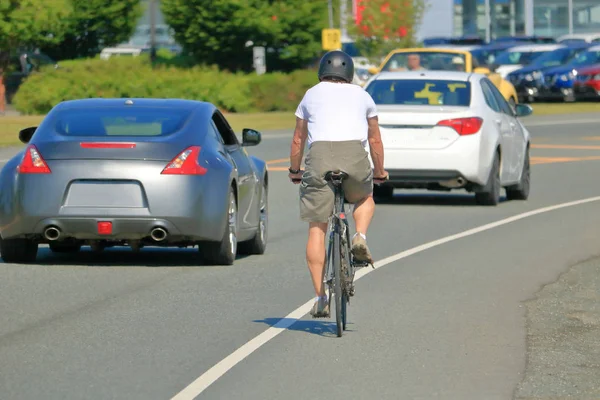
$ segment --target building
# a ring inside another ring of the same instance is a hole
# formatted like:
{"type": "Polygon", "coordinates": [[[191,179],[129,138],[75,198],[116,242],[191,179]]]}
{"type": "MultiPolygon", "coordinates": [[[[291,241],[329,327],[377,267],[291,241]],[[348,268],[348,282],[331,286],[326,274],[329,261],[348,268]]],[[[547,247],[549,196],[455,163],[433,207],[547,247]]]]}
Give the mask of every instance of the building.
{"type": "Polygon", "coordinates": [[[533,35],[558,37],[562,35],[574,33],[600,33],[600,0],[426,0],[428,8],[418,29],[417,38],[421,40],[428,37],[445,36],[468,36],[475,35],[489,40],[498,37],[520,35],[533,35]]]}

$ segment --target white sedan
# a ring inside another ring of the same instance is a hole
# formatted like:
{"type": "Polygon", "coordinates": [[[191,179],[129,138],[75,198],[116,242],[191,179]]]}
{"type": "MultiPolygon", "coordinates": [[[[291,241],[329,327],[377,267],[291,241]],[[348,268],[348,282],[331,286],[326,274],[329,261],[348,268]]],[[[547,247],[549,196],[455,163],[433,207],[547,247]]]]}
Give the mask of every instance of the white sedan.
{"type": "Polygon", "coordinates": [[[501,188],[506,188],[507,199],[528,199],[530,187],[530,165],[529,158],[530,134],[517,117],[531,115],[532,109],[529,105],[517,104],[514,111],[492,82],[484,75],[471,73],[442,71],[411,71],[407,72],[386,72],[375,75],[365,84],[365,89],[374,100],[377,106],[384,150],[384,165],[390,176],[390,181],[375,187],[374,195],[379,198],[392,197],[394,188],[440,190],[464,189],[475,194],[477,203],[483,205],[498,205],[501,188]]]}

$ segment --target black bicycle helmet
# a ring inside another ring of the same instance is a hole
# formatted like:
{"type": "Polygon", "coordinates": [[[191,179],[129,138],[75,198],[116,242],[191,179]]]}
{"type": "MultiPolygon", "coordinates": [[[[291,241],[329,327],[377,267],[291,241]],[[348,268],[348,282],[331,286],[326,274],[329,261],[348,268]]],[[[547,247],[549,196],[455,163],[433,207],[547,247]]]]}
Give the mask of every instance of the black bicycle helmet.
{"type": "Polygon", "coordinates": [[[354,64],[352,58],[344,52],[340,50],[335,50],[327,53],[321,58],[318,74],[319,80],[329,77],[332,78],[338,78],[350,83],[354,77],[354,64]]]}

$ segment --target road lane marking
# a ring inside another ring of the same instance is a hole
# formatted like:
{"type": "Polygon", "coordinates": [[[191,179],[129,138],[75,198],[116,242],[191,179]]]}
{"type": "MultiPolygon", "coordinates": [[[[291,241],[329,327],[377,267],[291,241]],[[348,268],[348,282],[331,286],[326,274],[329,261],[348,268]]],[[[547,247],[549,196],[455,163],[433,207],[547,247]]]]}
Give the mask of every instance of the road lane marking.
{"type": "Polygon", "coordinates": [[[266,164],[275,164],[284,162],[289,161],[289,158],[280,158],[282,159],[277,159],[266,161],[266,164]]]}
{"type": "Polygon", "coordinates": [[[269,171],[288,171],[288,168],[286,167],[272,167],[268,166],[267,169],[269,171]]]}
{"type": "Polygon", "coordinates": [[[596,145],[570,145],[548,144],[533,144],[532,143],[531,148],[546,149],[565,149],[588,150],[600,150],[600,146],[596,145]]]}
{"type": "MultiPolygon", "coordinates": [[[[175,396],[170,400],[193,400],[218,379],[255,351],[291,326],[310,311],[314,300],[311,299],[293,311],[274,325],[246,343],[201,375],[175,396]]],[[[460,239],[480,233],[530,217],[564,208],[600,201],[600,196],[597,196],[540,208],[519,214],[451,235],[414,247],[383,259],[376,262],[373,269],[369,267],[362,268],[355,273],[355,281],[380,268],[392,263],[432,248],[460,239]]]]}
{"type": "Polygon", "coordinates": [[[600,160],[600,156],[591,156],[587,157],[531,157],[531,165],[540,164],[546,164],[566,162],[578,162],[583,161],[600,160]]]}
{"type": "MultiPolygon", "coordinates": [[[[531,156],[531,165],[551,164],[553,163],[574,162],[600,160],[600,156],[576,157],[535,157],[531,156]]],[[[288,172],[288,167],[283,167],[273,166],[267,165],[268,171],[275,171],[288,172]]]]}

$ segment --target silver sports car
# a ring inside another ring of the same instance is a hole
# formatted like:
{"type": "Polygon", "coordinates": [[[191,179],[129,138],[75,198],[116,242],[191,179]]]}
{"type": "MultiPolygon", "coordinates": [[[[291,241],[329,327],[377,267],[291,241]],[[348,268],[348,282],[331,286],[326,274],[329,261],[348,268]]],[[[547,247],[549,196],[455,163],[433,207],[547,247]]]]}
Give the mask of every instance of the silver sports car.
{"type": "Polygon", "coordinates": [[[53,252],[78,252],[83,244],[97,251],[112,246],[129,246],[136,251],[145,246],[199,246],[199,255],[203,262],[225,265],[232,265],[237,253],[263,254],[267,243],[267,213],[268,175],[265,161],[247,154],[244,147],[260,144],[261,134],[253,129],[244,129],[241,144],[225,118],[213,104],[198,101],[151,99],[87,99],[62,102],[54,107],[38,127],[26,128],[19,133],[20,140],[27,145],[23,151],[7,162],[0,174],[0,253],[5,262],[22,263],[35,261],[39,244],[47,243],[53,252]]]}

